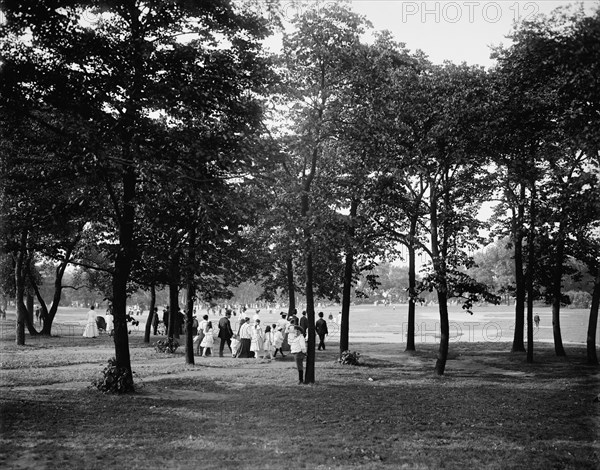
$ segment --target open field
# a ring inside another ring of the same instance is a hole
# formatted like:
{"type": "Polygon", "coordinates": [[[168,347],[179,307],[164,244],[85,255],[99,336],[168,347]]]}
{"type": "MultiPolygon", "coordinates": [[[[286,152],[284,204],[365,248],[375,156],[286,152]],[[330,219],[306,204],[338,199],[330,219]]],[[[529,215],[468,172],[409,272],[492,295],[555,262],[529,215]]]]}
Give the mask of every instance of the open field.
{"type": "MultiPolygon", "coordinates": [[[[524,354],[509,354],[511,338],[504,337],[503,325],[511,319],[477,312],[467,320],[498,323],[503,332],[499,340],[476,342],[475,331],[486,331],[473,327],[471,336],[455,334],[445,377],[433,376],[436,349],[433,317],[419,313],[428,334],[417,340],[417,354],[404,354],[403,336],[396,329],[405,314],[397,309],[370,306],[352,311],[351,350],[360,351],[363,364],[357,367],[337,365],[338,345],[332,337],[325,352],[317,352],[316,385],[298,385],[292,357],[270,361],[228,358],[196,358],[196,365],[186,365],[182,348],[173,355],[157,354],[134,330],[130,337],[132,365],[138,390],[132,396],[105,396],[89,386],[115,352],[111,338],[106,335],[91,340],[78,335],[30,339],[24,348],[14,345],[14,319],[1,321],[0,418],[0,468],[44,469],[265,468],[370,469],[391,468],[598,469],[600,460],[600,403],[593,401],[600,391],[598,368],[585,365],[585,348],[578,336],[588,328],[584,318],[565,310],[563,324],[568,358],[555,358],[552,345],[543,341],[550,317],[543,316],[535,348],[535,364],[526,364],[524,354]]],[[[84,323],[85,311],[61,311],[60,323],[84,323]]]]}
{"type": "MultiPolygon", "coordinates": [[[[450,306],[450,332],[452,344],[464,342],[511,342],[514,335],[514,306],[484,306],[475,308],[472,316],[457,306],[450,306]]],[[[407,305],[387,306],[357,305],[352,307],[350,315],[350,343],[376,342],[387,343],[405,343],[407,328],[407,305]]],[[[564,344],[585,344],[588,322],[589,310],[564,308],[561,313],[561,328],[564,344]]],[[[439,327],[439,315],[436,304],[428,306],[417,306],[415,342],[433,344],[438,343],[439,327]]],[[[64,336],[80,336],[87,320],[87,309],[81,308],[60,307],[53,325],[53,334],[64,336]]],[[[536,307],[535,312],[541,317],[540,327],[534,329],[534,338],[536,342],[553,342],[552,324],[550,307],[536,307]]],[[[328,321],[333,339],[337,330],[334,324],[341,307],[335,306],[316,308],[324,312],[326,320],[331,313],[335,321],[328,321]]],[[[14,334],[14,312],[9,311],[6,322],[0,322],[0,337],[14,334]]],[[[279,311],[268,311],[263,309],[260,313],[263,325],[274,322],[279,319],[279,311]]],[[[131,328],[131,335],[143,334],[146,319],[148,311],[136,317],[140,322],[139,326],[131,328]]],[[[219,317],[211,314],[210,318],[213,322],[218,322],[219,317]]],[[[600,330],[597,330],[596,341],[600,345],[600,330]]],[[[100,309],[97,314],[104,315],[104,310],[100,309]]],[[[250,315],[255,312],[251,308],[250,315]]]]}

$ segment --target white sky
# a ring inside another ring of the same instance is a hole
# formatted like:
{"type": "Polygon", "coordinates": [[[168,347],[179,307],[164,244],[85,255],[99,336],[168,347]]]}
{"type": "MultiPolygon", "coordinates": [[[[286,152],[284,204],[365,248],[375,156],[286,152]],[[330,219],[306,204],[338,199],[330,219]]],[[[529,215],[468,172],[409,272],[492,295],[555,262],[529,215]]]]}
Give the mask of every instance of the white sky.
{"type": "MultiPolygon", "coordinates": [[[[490,52],[489,45],[509,45],[510,41],[504,37],[511,31],[514,20],[525,19],[539,13],[548,13],[557,7],[575,3],[570,1],[541,0],[533,1],[503,0],[410,1],[406,0],[351,0],[351,6],[354,11],[367,17],[373,25],[374,30],[390,30],[397,41],[405,43],[407,48],[414,52],[417,48],[423,50],[435,64],[448,60],[457,63],[465,62],[487,66],[493,65],[493,61],[489,58],[490,52]]],[[[299,7],[288,1],[282,1],[286,13],[293,15],[299,7]]],[[[598,6],[599,0],[587,0],[583,2],[587,11],[598,6]]],[[[322,0],[321,3],[331,3],[332,0],[322,0]]]]}

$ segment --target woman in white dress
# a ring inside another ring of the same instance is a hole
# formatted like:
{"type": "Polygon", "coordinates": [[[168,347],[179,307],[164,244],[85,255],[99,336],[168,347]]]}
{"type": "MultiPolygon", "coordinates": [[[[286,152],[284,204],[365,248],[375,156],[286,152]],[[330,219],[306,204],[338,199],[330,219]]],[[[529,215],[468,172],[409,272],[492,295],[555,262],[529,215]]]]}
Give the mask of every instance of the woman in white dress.
{"type": "Polygon", "coordinates": [[[88,312],[88,316],[86,325],[83,332],[83,337],[90,338],[94,338],[98,336],[98,329],[96,321],[96,315],[95,308],[92,304],[88,312]]]}
{"type": "Polygon", "coordinates": [[[212,322],[207,321],[204,331],[204,336],[200,343],[200,347],[203,348],[202,356],[207,357],[208,355],[212,355],[211,352],[213,347],[214,341],[214,337],[213,333],[212,322]]]}
{"type": "Polygon", "coordinates": [[[250,351],[254,352],[254,357],[257,359],[264,355],[264,334],[260,324],[260,319],[255,320],[255,324],[252,328],[252,336],[251,340],[250,351]]]}

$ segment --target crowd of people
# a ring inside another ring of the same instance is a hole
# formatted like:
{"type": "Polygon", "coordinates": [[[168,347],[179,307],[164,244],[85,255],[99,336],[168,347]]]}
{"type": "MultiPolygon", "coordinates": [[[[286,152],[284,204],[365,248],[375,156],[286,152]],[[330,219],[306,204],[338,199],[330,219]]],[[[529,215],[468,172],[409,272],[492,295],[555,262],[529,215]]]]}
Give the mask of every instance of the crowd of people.
{"type": "MultiPolygon", "coordinates": [[[[277,322],[263,326],[259,310],[251,317],[245,313],[232,320],[232,312],[227,310],[216,326],[210,321],[208,315],[203,315],[202,319],[198,324],[194,339],[196,354],[203,357],[213,355],[216,346],[215,341],[219,340],[219,357],[224,357],[226,346],[229,354],[236,358],[253,358],[267,360],[275,359],[278,355],[285,358],[284,351],[288,351],[294,356],[299,376],[299,383],[303,383],[304,368],[303,363],[307,351],[306,340],[309,325],[305,310],[299,319],[295,311],[291,316],[282,312],[277,322]]],[[[319,339],[319,350],[325,350],[325,338],[328,334],[327,323],[323,317],[323,312],[318,313],[319,318],[315,324],[315,329],[319,339]]]]}
{"type": "MultiPolygon", "coordinates": [[[[193,316],[192,331],[196,355],[203,357],[215,355],[216,341],[218,345],[218,357],[224,357],[226,347],[230,356],[236,358],[253,358],[267,360],[286,357],[285,350],[294,356],[299,376],[299,383],[303,382],[303,362],[307,352],[306,341],[309,324],[306,310],[299,317],[296,310],[292,314],[280,313],[280,318],[274,323],[263,325],[259,308],[251,317],[245,309],[240,311],[239,316],[235,310],[227,309],[216,325],[209,319],[209,314],[204,314],[200,320],[193,316]]],[[[151,321],[154,335],[167,333],[170,315],[169,308],[167,305],[162,312],[162,323],[156,306],[151,321]],[[165,329],[158,331],[161,326],[165,329]]],[[[319,312],[315,326],[315,330],[319,340],[318,350],[326,350],[325,339],[329,333],[323,312],[319,312]]],[[[93,305],[88,313],[88,320],[82,336],[93,338],[99,334],[93,305]]],[[[178,312],[179,333],[184,333],[185,322],[183,312],[178,312]]]]}

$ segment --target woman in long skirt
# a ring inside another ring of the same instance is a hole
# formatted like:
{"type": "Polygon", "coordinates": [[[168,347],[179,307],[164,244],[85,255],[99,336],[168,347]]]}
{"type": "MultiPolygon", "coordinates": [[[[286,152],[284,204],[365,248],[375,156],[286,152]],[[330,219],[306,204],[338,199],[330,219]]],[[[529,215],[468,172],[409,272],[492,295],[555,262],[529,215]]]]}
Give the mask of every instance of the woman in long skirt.
{"type": "Polygon", "coordinates": [[[83,332],[83,337],[89,338],[93,338],[97,337],[99,333],[96,321],[96,314],[94,305],[93,304],[88,312],[88,316],[86,325],[83,332]]]}
{"type": "Polygon", "coordinates": [[[264,355],[264,334],[259,321],[261,320],[257,319],[254,326],[252,330],[252,335],[250,349],[251,352],[254,352],[254,357],[257,359],[264,355]]]}
{"type": "Polygon", "coordinates": [[[202,357],[207,357],[208,355],[212,355],[212,350],[214,343],[214,337],[213,333],[212,322],[208,321],[206,327],[204,331],[204,336],[199,346],[203,349],[202,357]]]}

